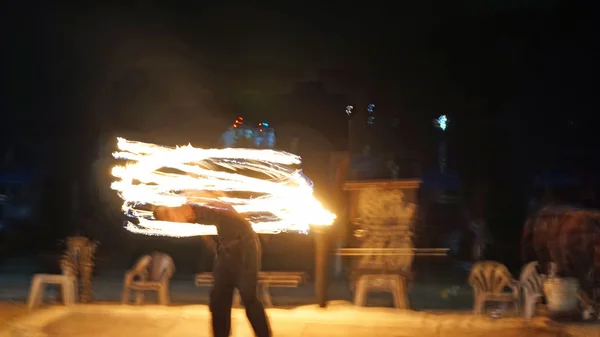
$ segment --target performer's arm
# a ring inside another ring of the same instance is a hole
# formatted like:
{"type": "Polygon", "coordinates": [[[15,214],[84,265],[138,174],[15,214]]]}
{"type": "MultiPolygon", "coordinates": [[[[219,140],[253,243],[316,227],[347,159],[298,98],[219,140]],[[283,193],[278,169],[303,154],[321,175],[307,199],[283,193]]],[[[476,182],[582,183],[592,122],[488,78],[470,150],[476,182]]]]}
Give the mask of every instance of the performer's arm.
{"type": "Polygon", "coordinates": [[[191,206],[187,205],[184,205],[176,207],[156,206],[153,212],[153,215],[156,220],[165,221],[177,222],[184,223],[194,223],[196,217],[194,212],[191,206]]]}
{"type": "Polygon", "coordinates": [[[202,238],[206,244],[209,249],[214,253],[216,254],[217,252],[217,245],[213,237],[211,236],[209,236],[203,235],[202,238]]]}

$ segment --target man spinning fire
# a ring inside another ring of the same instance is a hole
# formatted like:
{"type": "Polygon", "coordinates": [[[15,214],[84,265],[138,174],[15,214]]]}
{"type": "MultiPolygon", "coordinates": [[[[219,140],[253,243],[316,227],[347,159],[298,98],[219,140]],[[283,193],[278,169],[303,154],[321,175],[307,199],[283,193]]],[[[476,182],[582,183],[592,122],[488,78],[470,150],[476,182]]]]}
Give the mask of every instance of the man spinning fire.
{"type": "Polygon", "coordinates": [[[177,207],[157,206],[154,211],[155,220],[175,222],[197,223],[216,226],[218,236],[216,251],[216,258],[213,270],[214,285],[210,295],[210,308],[212,315],[212,327],[214,337],[229,337],[231,328],[231,313],[234,288],[238,289],[245,308],[247,317],[257,337],[271,337],[271,330],[264,309],[257,295],[257,282],[261,261],[261,248],[258,236],[252,228],[250,223],[232,208],[229,204],[213,202],[204,206],[192,205],[185,205],[177,207]]]}

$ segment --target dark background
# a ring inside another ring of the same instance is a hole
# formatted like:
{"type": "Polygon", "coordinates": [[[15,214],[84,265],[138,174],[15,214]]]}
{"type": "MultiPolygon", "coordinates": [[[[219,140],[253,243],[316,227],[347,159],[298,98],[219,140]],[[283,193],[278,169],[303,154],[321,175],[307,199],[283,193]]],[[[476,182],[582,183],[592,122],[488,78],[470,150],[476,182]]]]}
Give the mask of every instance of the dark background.
{"type": "MultiPolygon", "coordinates": [[[[569,170],[593,182],[597,167],[595,82],[597,73],[595,6],[586,1],[464,1],[412,1],[392,3],[299,2],[295,5],[259,5],[228,2],[173,2],[169,5],[146,4],[108,5],[54,5],[9,1],[3,8],[2,91],[0,107],[3,120],[0,146],[14,154],[10,169],[35,171],[42,187],[39,191],[43,206],[36,229],[27,235],[40,237],[36,244],[55,245],[55,239],[88,228],[89,235],[108,236],[101,228],[120,228],[120,221],[107,193],[109,163],[96,161],[109,157],[115,135],[171,144],[215,145],[219,136],[237,116],[267,121],[276,127],[279,144],[285,145],[293,136],[300,136],[306,171],[318,183],[327,179],[322,163],[328,160],[328,151],[347,149],[346,105],[353,104],[363,111],[369,102],[376,103],[375,150],[391,149],[418,162],[424,169],[435,169],[439,131],[432,126],[432,119],[446,113],[451,121],[447,132],[450,165],[460,176],[465,200],[479,198],[476,187],[486,185],[486,217],[497,240],[514,250],[526,212],[526,203],[533,175],[544,170],[569,170]],[[77,200],[76,214],[72,216],[73,199],[77,200]]],[[[355,137],[364,137],[366,117],[357,114],[355,137]]]]}

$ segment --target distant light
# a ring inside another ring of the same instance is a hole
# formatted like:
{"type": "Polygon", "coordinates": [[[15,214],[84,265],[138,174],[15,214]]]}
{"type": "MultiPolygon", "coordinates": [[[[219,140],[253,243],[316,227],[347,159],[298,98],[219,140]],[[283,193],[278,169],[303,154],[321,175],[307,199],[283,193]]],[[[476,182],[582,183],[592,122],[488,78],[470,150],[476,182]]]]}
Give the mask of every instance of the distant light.
{"type": "Polygon", "coordinates": [[[370,104],[367,106],[367,110],[369,115],[367,122],[367,124],[371,125],[374,124],[375,120],[375,118],[373,115],[374,110],[375,106],[375,104],[370,104]]]}
{"type": "Polygon", "coordinates": [[[354,107],[352,105],[348,105],[346,108],[346,112],[347,116],[350,116],[352,113],[352,111],[354,107]]]}
{"type": "Polygon", "coordinates": [[[445,131],[449,122],[449,120],[446,115],[441,115],[435,120],[434,121],[439,128],[443,131],[445,131]]]}
{"type": "Polygon", "coordinates": [[[373,113],[375,106],[375,104],[369,104],[367,108],[367,111],[371,114],[373,113]]]}
{"type": "Polygon", "coordinates": [[[260,124],[266,127],[270,126],[269,125],[268,123],[264,122],[260,124]]]}

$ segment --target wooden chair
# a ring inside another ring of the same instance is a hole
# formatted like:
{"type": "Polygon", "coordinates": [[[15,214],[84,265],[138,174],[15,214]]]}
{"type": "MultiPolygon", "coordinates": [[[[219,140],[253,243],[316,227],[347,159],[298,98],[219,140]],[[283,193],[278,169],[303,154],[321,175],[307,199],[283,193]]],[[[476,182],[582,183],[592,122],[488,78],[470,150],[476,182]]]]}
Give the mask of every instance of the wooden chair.
{"type": "Polygon", "coordinates": [[[537,269],[539,263],[535,261],[529,263],[523,267],[519,280],[520,285],[523,290],[524,304],[524,315],[525,319],[530,320],[535,313],[537,303],[544,297],[543,287],[543,283],[547,276],[539,273],[537,269]]]}
{"type": "Polygon", "coordinates": [[[468,281],[474,290],[474,314],[482,314],[485,302],[513,302],[515,306],[515,311],[519,313],[520,298],[518,282],[512,278],[512,276],[506,267],[501,263],[493,261],[483,261],[477,263],[472,267],[468,281]],[[510,293],[505,291],[506,288],[510,289],[510,293]]]}
{"type": "Polygon", "coordinates": [[[145,255],[141,257],[133,268],[125,273],[124,288],[122,296],[122,303],[128,303],[130,291],[135,291],[136,295],[135,304],[138,305],[142,304],[144,299],[144,291],[156,291],[158,294],[158,302],[162,305],[168,305],[170,301],[169,288],[169,282],[174,273],[175,269],[174,263],[171,257],[167,254],[155,252],[151,255],[145,255]]]}

